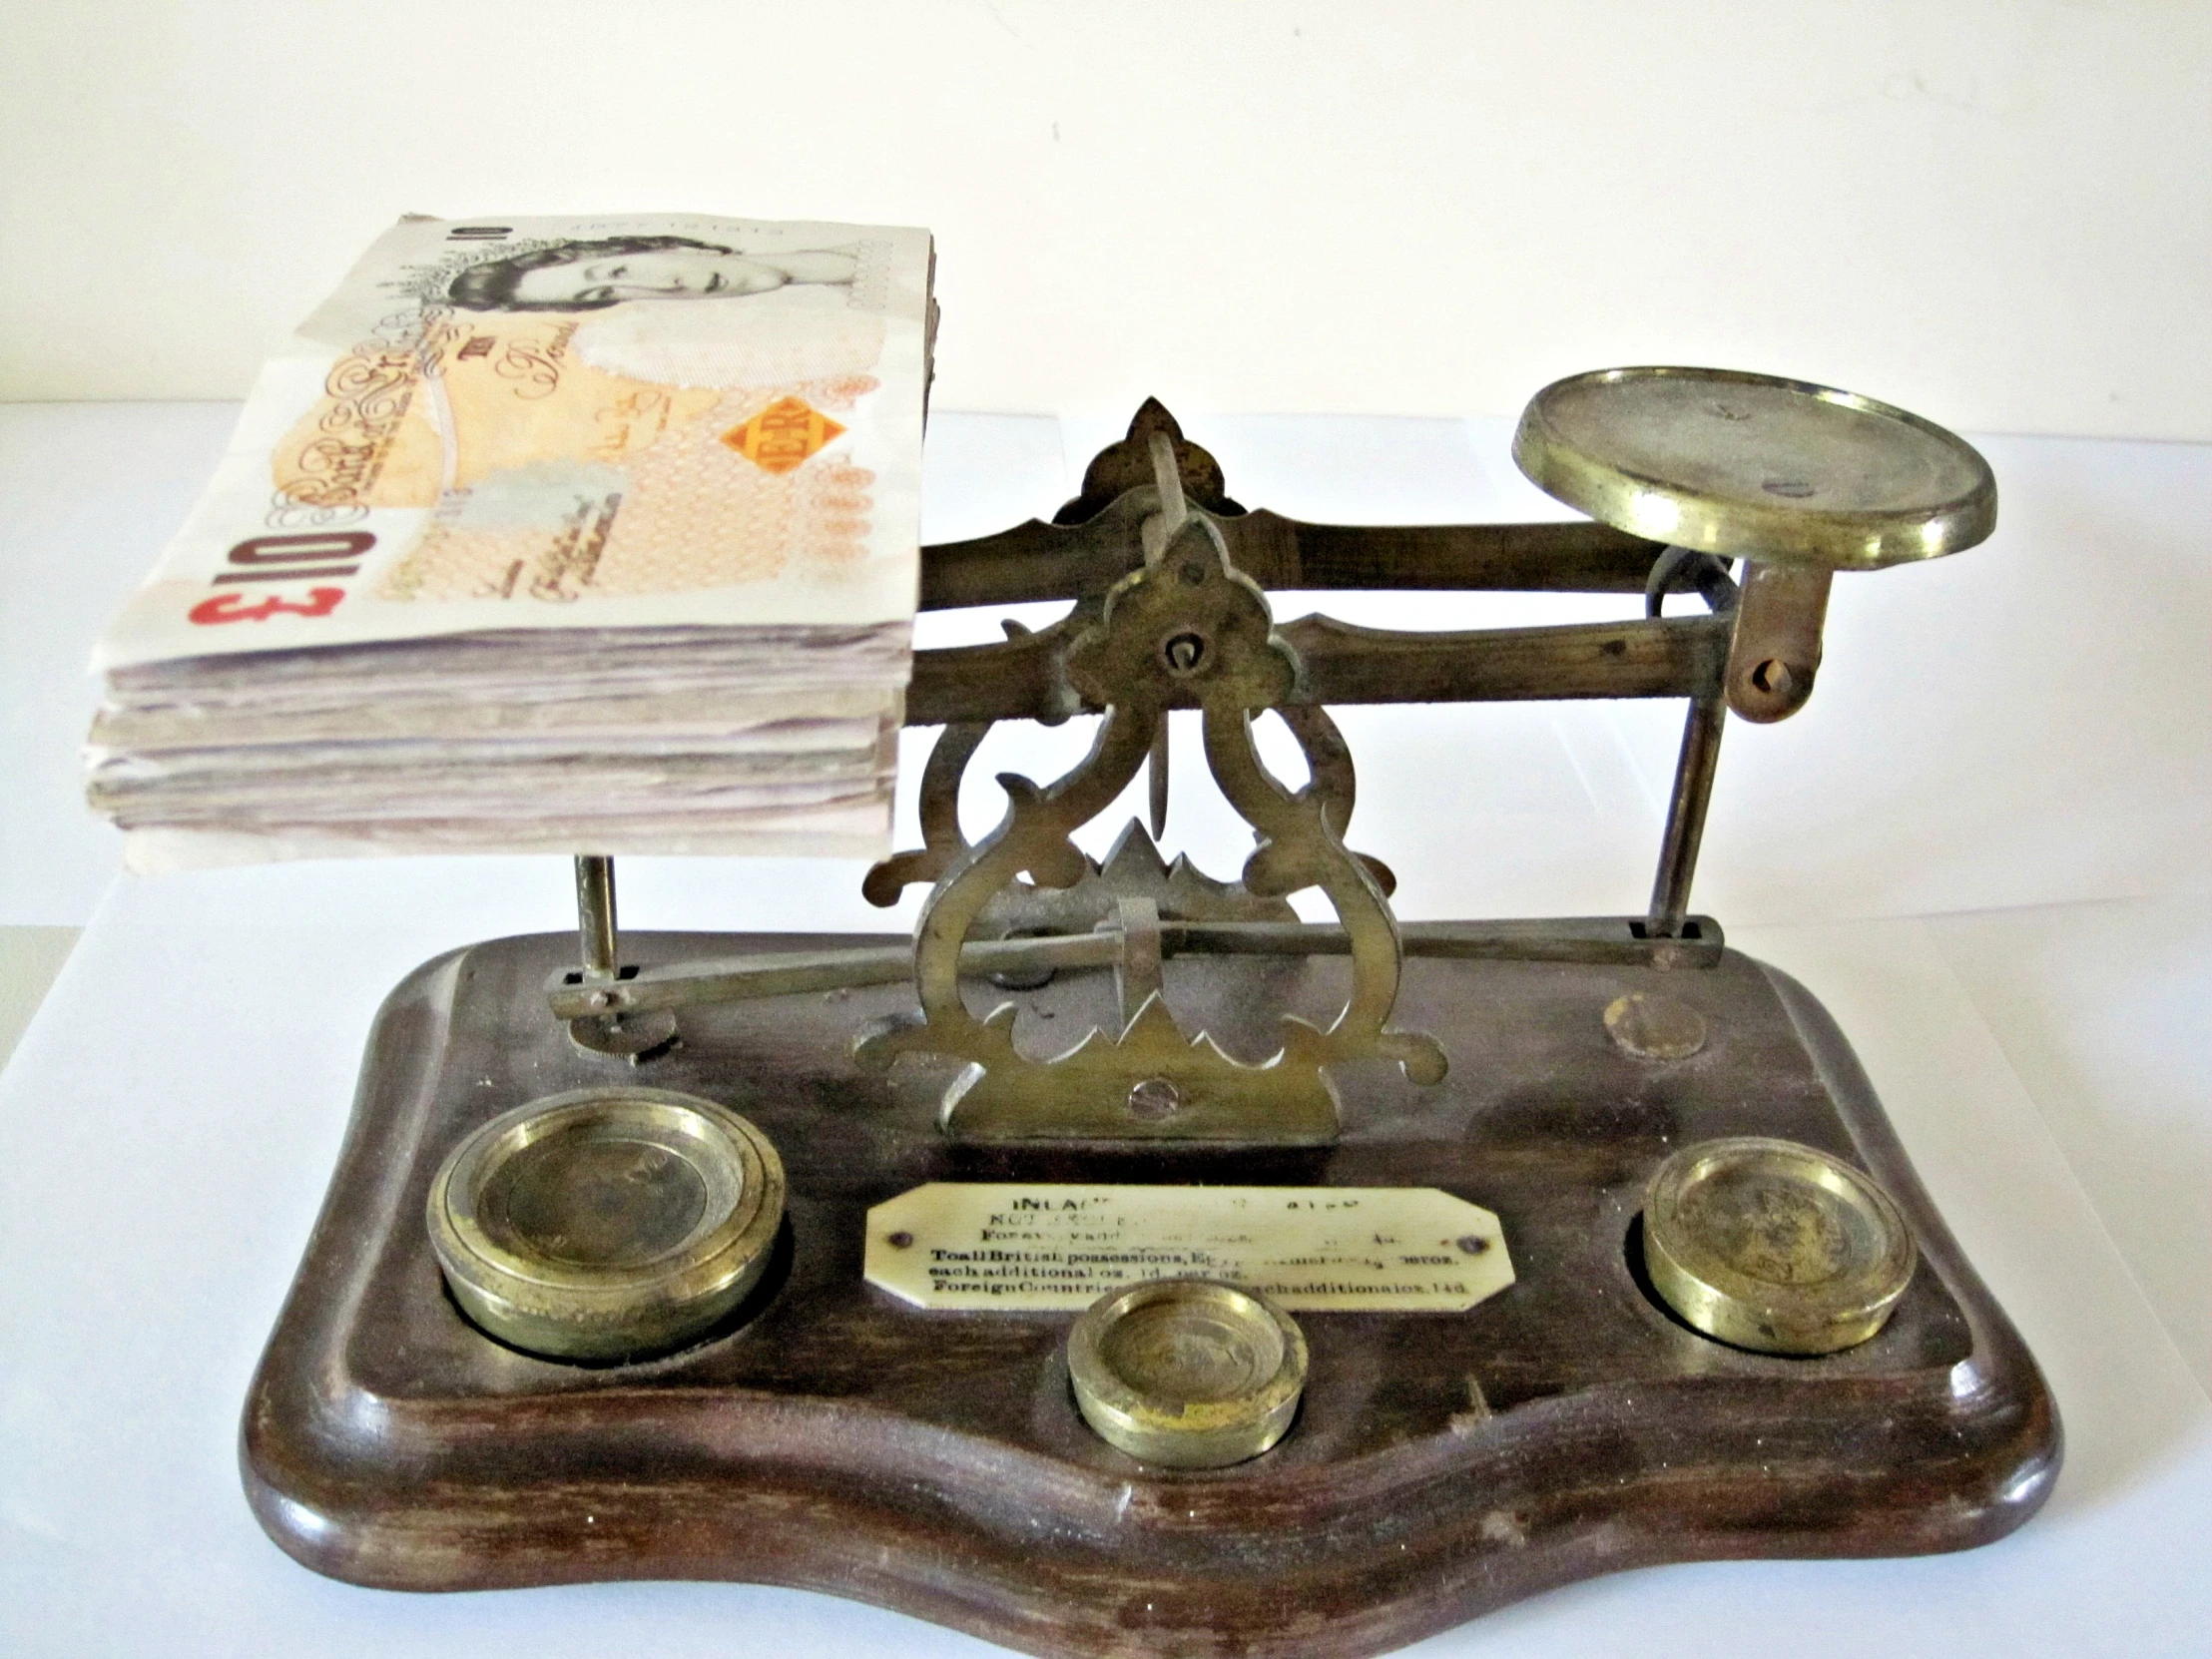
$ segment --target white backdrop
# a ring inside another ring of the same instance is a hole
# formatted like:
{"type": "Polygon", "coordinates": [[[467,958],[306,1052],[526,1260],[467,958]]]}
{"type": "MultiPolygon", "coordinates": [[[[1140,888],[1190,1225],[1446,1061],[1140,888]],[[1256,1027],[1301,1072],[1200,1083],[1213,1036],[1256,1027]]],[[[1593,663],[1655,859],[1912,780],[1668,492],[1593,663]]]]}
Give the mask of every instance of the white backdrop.
{"type": "MultiPolygon", "coordinates": [[[[1499,419],[1358,420],[1364,414],[1507,417],[1547,378],[1616,361],[1697,360],[1821,377],[1903,403],[1983,441],[2005,492],[1999,534],[1969,557],[1840,583],[1820,695],[1799,721],[1729,734],[1697,904],[1812,985],[1850,1032],[1940,1205],[2045,1366],[2068,1421],[2069,1467],[2046,1514],[1999,1548],[1933,1560],[1690,1566],[1572,1587],[1424,1645],[1433,1656],[1709,1652],[1794,1632],[1807,1655],[2201,1654],[2212,1490],[2203,991],[2212,886],[2212,2],[2176,0],[0,0],[0,399],[238,398],[263,355],[395,215],[653,208],[926,224],[938,233],[945,307],[937,409],[1062,415],[933,422],[928,536],[975,534],[1052,504],[1142,393],[1159,392],[1223,458],[1240,497],[1316,517],[1427,520],[1550,512],[1509,468],[1499,419]]],[[[0,920],[93,923],[0,1084],[1,1333],[0,1497],[0,1652],[26,1655],[253,1653],[981,1655],[982,1645],[846,1602],[751,1586],[606,1585],[499,1595],[401,1598],[300,1572],[260,1537],[236,1488],[235,1414],[329,1167],[369,1010],[407,964],[471,935],[560,924],[558,859],[321,863],[110,884],[114,843],[77,802],[85,647],[203,485],[231,411],[176,405],[0,411],[0,920]]],[[[1349,711],[1364,786],[1356,838],[1402,871],[1407,915],[1622,911],[1645,892],[1679,706],[1349,711]]],[[[626,860],[624,918],[644,926],[897,926],[859,903],[850,864],[626,860]]],[[[1385,625],[1452,625],[1505,600],[1332,595],[1327,609],[1385,625]]],[[[1221,871],[1223,841],[1183,743],[1171,839],[1221,871]]],[[[928,644],[993,618],[931,616],[928,644]]]]}
{"type": "Polygon", "coordinates": [[[1961,428],[2212,439],[2212,6],[2177,0],[76,0],[8,6],[0,65],[0,398],[239,397],[265,352],[395,215],[659,208],[928,225],[938,233],[945,316],[937,406],[1066,413],[1118,409],[1155,390],[1180,410],[1507,414],[1556,374],[1624,361],[1705,360],[1845,383],[1961,428]]]}

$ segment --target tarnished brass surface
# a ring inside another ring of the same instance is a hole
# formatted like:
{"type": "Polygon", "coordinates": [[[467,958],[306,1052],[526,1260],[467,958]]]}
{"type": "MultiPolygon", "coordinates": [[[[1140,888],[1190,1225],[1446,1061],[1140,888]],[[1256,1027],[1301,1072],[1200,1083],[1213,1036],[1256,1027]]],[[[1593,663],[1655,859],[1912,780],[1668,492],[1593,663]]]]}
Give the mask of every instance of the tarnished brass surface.
{"type": "MultiPolygon", "coordinates": [[[[1302,677],[1285,706],[1702,696],[1719,689],[1730,638],[1730,619],[1712,616],[1419,633],[1366,628],[1320,615],[1286,622],[1275,631],[1302,661],[1302,677]]],[[[1047,628],[998,642],[916,652],[905,716],[909,726],[1025,719],[1051,723],[1101,709],[1068,684],[1060,660],[1074,636],[1094,619],[1081,609],[1047,628]]],[[[1168,708],[1197,708],[1202,700],[1190,682],[1163,685],[1161,701],[1168,708]]]]}
{"type": "Polygon", "coordinates": [[[1867,1341],[1880,1331],[1910,1283],[1917,1263],[1917,1247],[1897,1205],[1866,1175],[1828,1154],[1792,1141],[1735,1136],[1684,1147],[1662,1163],[1647,1187],[1643,1216],[1643,1260],[1653,1287],[1689,1325],[1721,1341],[1758,1352],[1809,1356],[1835,1353],[1867,1341]]]}
{"type": "Polygon", "coordinates": [[[1218,1468],[1251,1459],[1280,1442],[1294,1419],[1308,1367],[1307,1343],[1295,1322],[1266,1298],[1217,1281],[1185,1278],[1156,1281],[1112,1292],[1087,1308],[1070,1332],[1067,1353],[1071,1382],[1081,1414],[1104,1439],[1142,1461],[1171,1467],[1218,1468]]]}
{"type": "MultiPolygon", "coordinates": [[[[1277,631],[1262,590],[1231,564],[1215,523],[1190,511],[1176,482],[1172,444],[1153,434],[1160,513],[1145,529],[1148,564],[1117,582],[1061,660],[1060,671],[1084,705],[1108,710],[1087,758],[1064,777],[1045,787],[1003,774],[1008,816],[987,838],[967,846],[953,818],[935,814],[939,844],[880,864],[862,890],[880,902],[905,882],[933,874],[936,883],[917,923],[914,965],[919,1008],[864,1027],[856,1047],[862,1062],[884,1070],[901,1054],[939,1055],[966,1062],[943,1094],[943,1127],[957,1139],[1207,1140],[1284,1145],[1327,1143],[1337,1132],[1336,1092],[1327,1068],[1350,1059],[1391,1059],[1415,1082],[1434,1083],[1444,1072],[1443,1052],[1430,1036],[1389,1026],[1404,954],[1378,865],[1349,851],[1343,839],[1353,803],[1350,757],[1324,712],[1312,710],[1291,727],[1314,762],[1308,785],[1294,792],[1265,767],[1253,739],[1254,718],[1288,703],[1299,681],[1300,657],[1277,631]],[[977,1018],[958,987],[965,945],[987,911],[1026,876],[1036,889],[1072,889],[1093,869],[1069,836],[1114,802],[1152,752],[1156,732],[1179,687],[1200,703],[1205,757],[1222,794],[1256,833],[1240,883],[1247,893],[1273,899],[1318,886],[1338,913],[1354,971],[1349,999],[1326,1028],[1285,1013],[1280,1050],[1256,1064],[1235,1060],[1203,1030],[1186,1034],[1134,955],[1158,959],[1159,929],[1119,925],[1116,958],[1127,986],[1147,986],[1112,1028],[1096,1027],[1048,1061],[1016,1050],[1011,1002],[977,1018]]],[[[947,732],[964,761],[968,740],[947,732]]]]}
{"type": "Polygon", "coordinates": [[[1810,697],[1823,654],[1822,634],[1833,573],[1827,569],[1754,562],[1749,566],[1736,615],[1725,676],[1727,705],[1742,718],[1757,724],[1773,724],[1799,711],[1810,697]]]}
{"type": "MultiPolygon", "coordinates": [[[[901,945],[765,953],[730,961],[710,959],[644,967],[628,979],[604,988],[585,987],[568,968],[548,978],[547,1003],[556,1017],[573,1021],[597,1008],[618,1010],[628,1025],[647,1012],[894,983],[913,975],[912,946],[901,945]]],[[[1720,961],[1726,936],[1714,917],[1695,916],[1685,937],[1654,937],[1636,931],[1643,918],[1513,918],[1482,922],[1400,922],[1404,956],[1710,968],[1720,961]]],[[[1119,926],[1095,926],[1089,931],[1064,931],[1056,924],[1019,936],[965,942],[959,954],[958,973],[967,977],[987,977],[1001,989],[1027,989],[1047,983],[1057,971],[1122,964],[1127,944],[1119,926]]],[[[1158,938],[1163,955],[1304,956],[1346,955],[1352,947],[1344,927],[1291,921],[1194,921],[1162,920],[1158,938]]],[[[1204,877],[1194,875],[1180,890],[1190,893],[1204,877]]]]}
{"type": "Polygon", "coordinates": [[[630,1358],[679,1347],[730,1312],[764,1273],[784,1212],[785,1176],[775,1148],[749,1121],[709,1100],[665,1090],[620,1086],[579,1090],[526,1104],[494,1118],[452,1151],[433,1179],[426,1212],[431,1240],[455,1300],[482,1329],[527,1352],[562,1359],[595,1360],[630,1358]]]}
{"type": "Polygon", "coordinates": [[[1996,490],[1988,464],[1970,445],[1936,425],[1896,407],[1834,388],[1748,372],[1686,367],[1632,367],[1586,373],[1555,382],[1531,399],[1514,438],[1514,456],[1524,472],[1547,492],[1606,524],[1639,536],[1728,557],[1828,569],[1868,569],[1959,551],[1987,537],[1995,522],[1996,490]]]}
{"type": "Polygon", "coordinates": [[[922,610],[1072,598],[1101,592],[1143,563],[1134,527],[1162,506],[1156,443],[1168,442],[1173,487],[1191,510],[1215,518],[1237,567],[1267,589],[1526,589],[1633,592],[1644,586],[1656,547],[1592,522],[1413,526],[1308,524],[1266,511],[1249,512],[1228,497],[1222,470],[1212,455],[1185,437],[1173,416],[1155,399],[1146,399],[1123,438],[1105,447],[1086,469],[1081,495],[1061,506],[1049,523],[1034,519],[996,534],[924,547],[919,599],[922,610]]]}

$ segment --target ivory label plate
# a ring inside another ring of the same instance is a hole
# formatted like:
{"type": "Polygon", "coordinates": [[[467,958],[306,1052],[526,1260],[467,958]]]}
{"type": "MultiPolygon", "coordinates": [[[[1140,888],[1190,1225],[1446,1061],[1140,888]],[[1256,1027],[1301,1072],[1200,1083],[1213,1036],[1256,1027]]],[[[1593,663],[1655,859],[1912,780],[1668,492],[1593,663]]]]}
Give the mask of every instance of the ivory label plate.
{"type": "Polygon", "coordinates": [[[1078,1311],[1108,1291],[1131,1283],[1186,1276],[1222,1279],[1265,1293],[1289,1311],[1457,1312],[1509,1286],[1515,1278],[1497,1216],[1437,1189],[1239,1187],[1061,1184],[931,1183],[910,1190],[869,1211],[864,1260],[866,1281],[911,1304],[933,1310],[1078,1311]]]}

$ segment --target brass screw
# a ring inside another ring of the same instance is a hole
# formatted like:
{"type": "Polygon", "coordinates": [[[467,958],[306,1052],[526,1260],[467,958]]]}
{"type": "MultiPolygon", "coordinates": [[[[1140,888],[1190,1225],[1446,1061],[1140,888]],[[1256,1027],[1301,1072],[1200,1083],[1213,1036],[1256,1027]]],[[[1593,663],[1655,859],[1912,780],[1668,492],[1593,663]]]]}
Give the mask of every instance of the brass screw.
{"type": "Polygon", "coordinates": [[[1153,1078],[1141,1081],[1132,1087],[1127,1098],[1128,1109],[1132,1115],[1146,1122],[1160,1122],[1172,1117],[1183,1107],[1181,1091],[1169,1079],[1153,1078]]]}
{"type": "Polygon", "coordinates": [[[1170,637],[1162,646],[1163,659],[1170,672],[1179,675],[1190,675],[1200,667],[1206,655],[1206,644],[1204,638],[1196,633],[1186,632],[1170,637]]]}

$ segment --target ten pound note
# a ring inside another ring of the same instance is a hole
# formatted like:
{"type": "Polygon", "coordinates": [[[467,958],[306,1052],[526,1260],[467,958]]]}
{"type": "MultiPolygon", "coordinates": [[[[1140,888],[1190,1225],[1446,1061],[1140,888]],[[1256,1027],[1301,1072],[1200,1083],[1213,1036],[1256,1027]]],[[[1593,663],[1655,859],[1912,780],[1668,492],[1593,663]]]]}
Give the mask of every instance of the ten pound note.
{"type": "Polygon", "coordinates": [[[106,694],[89,746],[90,800],[124,827],[134,868],[394,851],[881,853],[918,580],[919,463],[933,315],[930,239],[922,231],[657,215],[581,219],[404,220],[377,243],[260,378],[213,485],[96,652],[106,694]]]}

